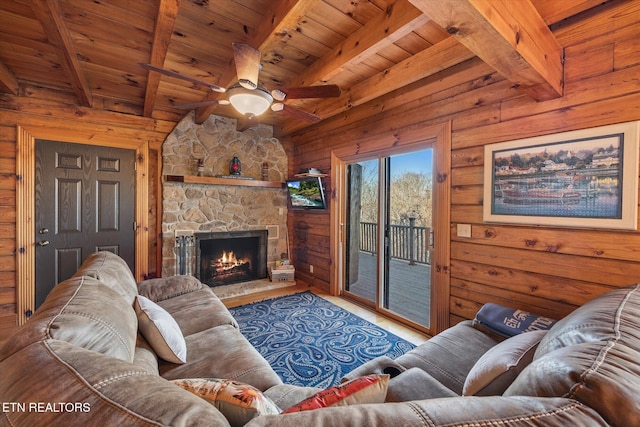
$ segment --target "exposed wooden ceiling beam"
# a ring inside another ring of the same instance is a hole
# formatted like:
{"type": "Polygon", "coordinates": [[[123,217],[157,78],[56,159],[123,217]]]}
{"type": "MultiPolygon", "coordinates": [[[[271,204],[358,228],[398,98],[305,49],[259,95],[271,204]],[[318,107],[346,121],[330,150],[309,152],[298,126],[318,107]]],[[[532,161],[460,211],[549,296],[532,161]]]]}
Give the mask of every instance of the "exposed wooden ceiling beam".
{"type": "Polygon", "coordinates": [[[0,61],[0,91],[2,92],[9,93],[14,95],[18,95],[19,89],[19,84],[17,79],[11,71],[4,63],[0,61]]]}
{"type": "MultiPolygon", "coordinates": [[[[442,41],[418,53],[364,81],[350,88],[346,88],[338,99],[324,100],[316,105],[313,113],[324,119],[328,118],[379,97],[472,58],[476,55],[452,37],[448,37],[442,41]]],[[[282,134],[289,134],[306,126],[306,124],[290,123],[282,129],[282,134]]]]}
{"type": "Polygon", "coordinates": [[[430,19],[406,0],[398,0],[383,12],[367,23],[307,69],[288,85],[292,87],[312,85],[329,79],[342,72],[352,64],[361,62],[415,30],[425,25],[430,19]]]}
{"type": "Polygon", "coordinates": [[[72,88],[81,106],[91,107],[92,103],[92,95],[88,81],[79,63],[71,34],[64,21],[63,13],[57,0],[31,0],[30,5],[36,16],[42,26],[49,41],[56,49],[57,55],[66,74],[69,79],[72,88]]]}
{"type": "MultiPolygon", "coordinates": [[[[277,34],[282,32],[287,29],[294,29],[300,18],[304,16],[306,12],[316,6],[320,0],[275,0],[270,3],[270,8],[265,15],[264,25],[258,27],[254,33],[248,38],[247,43],[262,51],[271,41],[277,34]]],[[[226,88],[237,81],[235,65],[232,60],[221,75],[218,84],[226,88]]],[[[217,106],[213,106],[196,108],[196,115],[195,119],[196,123],[203,123],[214,110],[217,106]]],[[[210,92],[204,100],[213,100],[221,98],[220,94],[210,92]]]]}
{"type": "Polygon", "coordinates": [[[557,98],[563,95],[563,50],[530,0],[409,0],[413,4],[498,72],[534,99],[539,101],[557,98]]]}
{"type": "Polygon", "coordinates": [[[584,11],[600,5],[611,0],[579,0],[569,1],[547,0],[533,0],[533,2],[540,15],[544,18],[545,22],[549,25],[556,23],[571,16],[576,15],[584,11]]]}
{"type": "MultiPolygon", "coordinates": [[[[150,60],[150,64],[157,67],[163,67],[167,54],[175,22],[178,12],[180,0],[160,0],[154,31],[150,60]]],[[[145,93],[144,110],[143,115],[150,118],[154,109],[161,76],[159,72],[149,71],[145,93]]]]}
{"type": "Polygon", "coordinates": [[[424,50],[414,55],[365,81],[353,86],[350,90],[350,106],[357,106],[422,79],[474,57],[473,53],[454,39],[449,37],[431,47],[424,50]]]}
{"type": "MultiPolygon", "coordinates": [[[[350,64],[362,61],[427,23],[430,20],[406,0],[398,0],[380,15],[365,25],[326,55],[315,63],[303,74],[289,84],[291,86],[304,86],[327,80],[344,69],[350,64]]],[[[283,16],[278,25],[260,27],[252,39],[255,45],[259,45],[260,50],[264,49],[278,33],[295,28],[301,18],[314,7],[317,0],[297,3],[296,7],[291,7],[283,14],[284,6],[276,7],[274,13],[266,16],[283,16]]],[[[235,69],[232,64],[223,74],[229,81],[228,85],[235,81],[235,69]]],[[[215,106],[202,108],[203,120],[214,110],[215,106]]],[[[220,95],[212,94],[208,98],[213,99],[220,95]]],[[[200,108],[196,118],[200,121],[200,108]]]]}

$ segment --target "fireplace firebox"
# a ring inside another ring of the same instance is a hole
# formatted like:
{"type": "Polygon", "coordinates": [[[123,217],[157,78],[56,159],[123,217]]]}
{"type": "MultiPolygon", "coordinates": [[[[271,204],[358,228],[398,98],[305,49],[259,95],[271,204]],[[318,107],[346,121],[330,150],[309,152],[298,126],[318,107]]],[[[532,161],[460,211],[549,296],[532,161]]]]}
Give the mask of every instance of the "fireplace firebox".
{"type": "Polygon", "coordinates": [[[251,230],[249,231],[195,233],[196,245],[196,275],[200,281],[212,287],[267,278],[267,230],[251,230]]]}

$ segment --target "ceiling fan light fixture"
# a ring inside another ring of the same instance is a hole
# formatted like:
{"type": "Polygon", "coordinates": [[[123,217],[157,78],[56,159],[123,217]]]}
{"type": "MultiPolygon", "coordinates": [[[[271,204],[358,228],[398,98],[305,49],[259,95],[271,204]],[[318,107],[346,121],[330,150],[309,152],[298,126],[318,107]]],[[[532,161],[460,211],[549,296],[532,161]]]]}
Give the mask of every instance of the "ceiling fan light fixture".
{"type": "Polygon", "coordinates": [[[254,83],[247,79],[240,79],[238,82],[241,86],[247,89],[252,90],[257,89],[257,85],[254,84],[254,83]]]}
{"type": "Polygon", "coordinates": [[[273,98],[269,92],[259,86],[254,90],[250,90],[240,86],[234,86],[227,91],[228,99],[232,106],[241,114],[249,117],[262,115],[273,103],[273,98]]]}

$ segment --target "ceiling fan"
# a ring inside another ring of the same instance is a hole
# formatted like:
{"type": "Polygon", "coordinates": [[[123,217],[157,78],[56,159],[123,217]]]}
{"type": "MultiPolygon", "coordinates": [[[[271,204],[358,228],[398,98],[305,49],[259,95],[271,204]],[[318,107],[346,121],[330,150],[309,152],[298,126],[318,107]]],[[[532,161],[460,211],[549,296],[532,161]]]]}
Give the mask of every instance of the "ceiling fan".
{"type": "Polygon", "coordinates": [[[175,105],[174,108],[185,109],[191,109],[204,106],[221,105],[231,105],[250,122],[257,125],[257,117],[264,113],[269,107],[273,111],[281,111],[295,118],[313,123],[320,121],[319,117],[313,114],[288,105],[284,103],[285,99],[320,98],[330,98],[340,96],[341,90],[337,85],[322,85],[269,90],[258,83],[258,77],[261,66],[261,52],[245,43],[232,43],[238,82],[227,88],[222,87],[149,64],[139,64],[144,68],[169,76],[185,80],[195,84],[207,87],[214,91],[226,94],[226,99],[222,99],[175,105]]]}

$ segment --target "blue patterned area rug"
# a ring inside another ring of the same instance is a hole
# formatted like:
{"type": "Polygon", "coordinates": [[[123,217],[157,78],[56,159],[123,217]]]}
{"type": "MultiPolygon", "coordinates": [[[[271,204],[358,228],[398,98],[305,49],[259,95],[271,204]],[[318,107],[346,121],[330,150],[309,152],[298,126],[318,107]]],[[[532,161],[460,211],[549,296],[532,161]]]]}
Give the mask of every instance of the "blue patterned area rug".
{"type": "Polygon", "coordinates": [[[371,359],[384,355],[395,358],[414,348],[413,344],[388,332],[373,324],[308,291],[251,304],[229,309],[238,322],[242,333],[269,363],[285,383],[297,385],[325,388],[338,384],[342,376],[371,359]]]}

